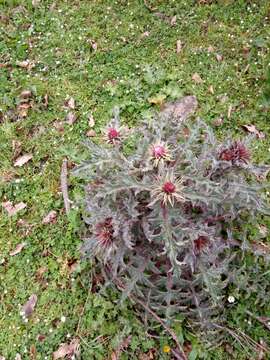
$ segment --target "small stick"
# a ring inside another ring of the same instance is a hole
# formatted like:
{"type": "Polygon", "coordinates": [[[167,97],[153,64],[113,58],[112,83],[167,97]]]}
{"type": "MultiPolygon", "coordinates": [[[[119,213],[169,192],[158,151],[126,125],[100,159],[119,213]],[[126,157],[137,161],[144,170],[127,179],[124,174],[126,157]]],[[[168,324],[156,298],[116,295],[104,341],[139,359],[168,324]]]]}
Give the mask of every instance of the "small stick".
{"type": "Polygon", "coordinates": [[[250,316],[255,319],[263,325],[269,330],[270,330],[270,318],[263,319],[265,318],[257,316],[256,315],[247,310],[245,312],[250,316]]]}
{"type": "Polygon", "coordinates": [[[61,173],[61,178],[60,176],[61,184],[61,189],[64,201],[64,203],[66,214],[68,214],[70,210],[70,202],[68,197],[68,193],[67,176],[67,160],[65,157],[62,164],[61,173]]]}

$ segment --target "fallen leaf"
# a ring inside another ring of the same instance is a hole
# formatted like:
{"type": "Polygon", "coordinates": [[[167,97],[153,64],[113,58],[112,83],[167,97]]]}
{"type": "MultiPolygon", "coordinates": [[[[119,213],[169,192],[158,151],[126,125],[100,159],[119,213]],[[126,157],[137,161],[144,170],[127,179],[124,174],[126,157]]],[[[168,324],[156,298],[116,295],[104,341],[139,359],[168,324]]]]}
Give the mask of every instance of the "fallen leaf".
{"type": "Polygon", "coordinates": [[[225,120],[221,117],[219,118],[218,118],[213,121],[213,125],[217,127],[222,125],[224,121],[225,120]]]}
{"type": "Polygon", "coordinates": [[[266,138],[265,137],[265,134],[262,132],[256,129],[255,125],[242,125],[242,127],[250,133],[255,134],[257,138],[262,139],[266,138]]]}
{"type": "Polygon", "coordinates": [[[41,0],[32,0],[32,3],[33,7],[36,7],[40,4],[41,0]]]}
{"type": "Polygon", "coordinates": [[[166,99],[166,95],[162,94],[159,94],[155,96],[148,99],[148,100],[150,104],[161,105],[163,104],[165,99],[166,99]]]}
{"type": "Polygon", "coordinates": [[[19,117],[23,118],[27,117],[29,108],[31,108],[31,104],[29,103],[23,103],[19,104],[17,108],[19,117]]]}
{"type": "Polygon", "coordinates": [[[75,101],[73,97],[71,97],[65,102],[65,106],[70,109],[73,110],[75,109],[75,101]]]}
{"type": "Polygon", "coordinates": [[[38,334],[37,339],[36,337],[37,341],[42,342],[46,339],[46,336],[42,334],[38,334]]]}
{"type": "Polygon", "coordinates": [[[48,106],[49,100],[48,94],[45,94],[44,99],[43,97],[42,102],[45,108],[49,107],[48,106]]]}
{"type": "Polygon", "coordinates": [[[173,26],[175,26],[176,25],[177,17],[176,15],[172,17],[170,21],[170,25],[173,26]]]}
{"type": "Polygon", "coordinates": [[[179,54],[181,52],[182,48],[182,44],[181,40],[177,40],[176,45],[176,53],[179,54]]]}
{"type": "Polygon", "coordinates": [[[52,210],[43,218],[42,223],[43,224],[47,225],[48,224],[55,223],[56,221],[57,216],[57,212],[54,210],[52,210]]]}
{"type": "Polygon", "coordinates": [[[27,60],[23,61],[19,61],[15,64],[18,66],[23,68],[27,68],[29,65],[29,61],[27,60]]]}
{"type": "Polygon", "coordinates": [[[216,59],[219,63],[220,62],[223,60],[223,56],[219,54],[216,54],[216,59]]]}
{"type": "Polygon", "coordinates": [[[268,233],[268,228],[264,225],[260,225],[258,226],[259,228],[259,233],[263,236],[261,237],[266,237],[268,233]]]}
{"type": "Polygon", "coordinates": [[[211,53],[214,52],[214,48],[211,46],[209,46],[207,50],[210,54],[211,53]]]}
{"type": "Polygon", "coordinates": [[[79,345],[79,340],[77,339],[73,339],[70,344],[65,343],[60,345],[60,346],[57,351],[56,350],[53,354],[53,360],[55,360],[63,358],[68,355],[68,356],[72,356],[73,355],[77,352],[79,345]]]}
{"type": "Polygon", "coordinates": [[[202,78],[201,77],[198,73],[194,73],[192,76],[192,80],[196,83],[199,84],[203,82],[202,78]]]}
{"type": "Polygon", "coordinates": [[[26,245],[25,241],[24,243],[21,243],[17,244],[17,245],[14,250],[9,253],[10,256],[14,256],[20,253],[22,250],[26,245]]]}
{"type": "Polygon", "coordinates": [[[15,160],[14,165],[16,167],[20,167],[27,163],[28,161],[32,159],[33,155],[31,154],[25,154],[19,157],[15,160]]]}
{"type": "Polygon", "coordinates": [[[229,105],[227,115],[228,119],[230,119],[233,108],[232,105],[229,105]]]}
{"type": "Polygon", "coordinates": [[[23,90],[20,94],[20,98],[25,100],[31,98],[32,94],[33,93],[29,90],[23,90]]]}
{"type": "Polygon", "coordinates": [[[210,85],[208,89],[209,93],[214,94],[214,89],[212,85],[210,85]]]}
{"type": "Polygon", "coordinates": [[[48,270],[49,269],[45,266],[40,267],[36,272],[35,275],[36,279],[40,281],[43,280],[44,276],[44,275],[48,270]]]}
{"type": "Polygon", "coordinates": [[[64,122],[62,121],[54,121],[53,125],[56,130],[61,133],[65,132],[64,131],[64,122]]]}
{"type": "Polygon", "coordinates": [[[28,60],[23,60],[25,61],[19,61],[15,64],[19,67],[24,68],[30,70],[35,66],[35,63],[28,60]]]}
{"type": "Polygon", "coordinates": [[[91,48],[95,51],[97,50],[97,44],[93,39],[89,39],[87,42],[90,44],[91,48]]]}
{"type": "Polygon", "coordinates": [[[149,37],[150,33],[149,31],[146,31],[140,35],[140,39],[142,39],[146,37],[149,37]]]}
{"type": "Polygon", "coordinates": [[[75,114],[73,112],[69,112],[66,117],[66,122],[70,125],[72,125],[76,122],[77,118],[75,114]]]}
{"type": "Polygon", "coordinates": [[[96,132],[92,129],[91,128],[88,132],[87,130],[86,136],[91,137],[95,137],[96,136],[96,132]]]}
{"type": "Polygon", "coordinates": [[[123,340],[119,345],[116,350],[112,352],[111,356],[111,360],[120,360],[121,353],[126,350],[129,346],[132,338],[133,337],[129,336],[124,339],[123,340]]]}
{"type": "Polygon", "coordinates": [[[243,54],[245,58],[248,58],[250,52],[250,48],[248,47],[243,47],[242,52],[243,50],[243,54]]]}
{"type": "Polygon", "coordinates": [[[173,102],[170,102],[164,105],[164,107],[160,114],[164,118],[170,121],[171,121],[171,119],[177,120],[179,122],[184,122],[189,116],[195,112],[198,106],[198,104],[197,100],[195,96],[185,96],[187,97],[180,98],[180,99],[173,102]]]}
{"type": "Polygon", "coordinates": [[[270,253],[270,246],[262,242],[254,241],[252,243],[252,247],[253,251],[259,255],[269,255],[270,253]]]}
{"type": "Polygon", "coordinates": [[[6,358],[0,355],[0,360],[6,360],[6,358]]]}
{"type": "Polygon", "coordinates": [[[95,121],[93,115],[90,113],[88,116],[88,124],[90,128],[94,127],[95,125],[95,121]]]}
{"type": "Polygon", "coordinates": [[[23,305],[21,313],[22,316],[27,318],[31,316],[33,312],[37,302],[37,295],[33,294],[32,294],[27,302],[23,305]]]}
{"type": "Polygon", "coordinates": [[[12,216],[14,215],[18,212],[24,209],[27,205],[25,203],[21,202],[13,206],[12,202],[8,201],[3,203],[2,204],[2,205],[7,212],[8,212],[8,216],[12,216]]]}
{"type": "Polygon", "coordinates": [[[30,359],[32,360],[36,360],[37,355],[37,351],[35,346],[33,343],[30,347],[29,354],[30,352],[30,359]]]}
{"type": "Polygon", "coordinates": [[[13,159],[16,159],[20,154],[22,149],[22,145],[20,141],[16,140],[12,140],[12,143],[13,159]]]}

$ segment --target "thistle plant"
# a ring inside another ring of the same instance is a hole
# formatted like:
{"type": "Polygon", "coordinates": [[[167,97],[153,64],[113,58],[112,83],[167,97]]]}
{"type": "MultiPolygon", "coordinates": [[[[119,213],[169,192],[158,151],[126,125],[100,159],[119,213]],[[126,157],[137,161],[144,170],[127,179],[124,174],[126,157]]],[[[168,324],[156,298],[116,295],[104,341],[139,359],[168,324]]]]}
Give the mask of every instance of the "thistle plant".
{"type": "Polygon", "coordinates": [[[158,118],[148,123],[144,123],[132,132],[136,139],[135,148],[131,155],[126,155],[123,150],[124,138],[121,133],[119,121],[110,124],[104,132],[105,136],[98,145],[93,142],[86,142],[90,158],[76,168],[75,174],[86,179],[84,210],[85,233],[82,250],[84,254],[95,261],[95,266],[99,268],[108,280],[122,290],[124,298],[132,295],[139,299],[147,302],[148,306],[168,323],[181,317],[189,328],[210,333],[219,332],[221,325],[226,318],[225,312],[228,286],[236,283],[237,275],[241,268],[241,253],[249,249],[248,240],[243,230],[243,225],[254,220],[259,213],[270,214],[263,193],[263,187],[258,180],[267,167],[254,165],[251,161],[252,155],[248,147],[249,139],[219,143],[210,127],[200,120],[184,126],[173,119],[166,120],[158,118]]]}

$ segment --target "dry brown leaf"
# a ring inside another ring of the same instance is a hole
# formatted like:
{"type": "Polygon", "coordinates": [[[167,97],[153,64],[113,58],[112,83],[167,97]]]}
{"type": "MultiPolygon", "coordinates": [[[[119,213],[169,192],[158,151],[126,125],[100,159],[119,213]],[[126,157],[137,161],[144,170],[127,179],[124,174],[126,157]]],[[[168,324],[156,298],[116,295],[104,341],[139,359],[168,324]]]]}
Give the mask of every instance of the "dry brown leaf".
{"type": "Polygon", "coordinates": [[[28,70],[30,70],[35,66],[34,62],[32,62],[28,60],[23,60],[25,61],[19,61],[15,64],[19,67],[24,68],[28,70]]]}
{"type": "Polygon", "coordinates": [[[24,100],[24,101],[29,99],[30,97],[31,99],[32,93],[30,90],[23,90],[20,94],[20,98],[24,100]]]}
{"type": "Polygon", "coordinates": [[[214,89],[212,85],[210,85],[208,89],[208,92],[212,94],[214,94],[214,89]]]}
{"type": "Polygon", "coordinates": [[[45,266],[43,266],[39,268],[36,272],[35,276],[37,279],[38,280],[42,280],[44,275],[48,270],[49,269],[45,266]]]}
{"type": "Polygon", "coordinates": [[[23,118],[27,117],[29,108],[31,108],[31,104],[29,103],[23,103],[19,104],[17,108],[19,117],[23,118]]]}
{"type": "Polygon", "coordinates": [[[242,127],[250,133],[255,134],[257,138],[262,139],[266,138],[265,137],[265,134],[262,132],[256,129],[255,125],[242,125],[242,127]]]}
{"type": "Polygon", "coordinates": [[[75,101],[73,97],[71,97],[65,102],[65,106],[70,109],[73,110],[75,110],[75,101]]]}
{"type": "Polygon", "coordinates": [[[45,225],[53,223],[53,225],[56,221],[57,216],[57,212],[55,210],[51,210],[43,219],[42,222],[42,224],[46,224],[45,225]]]}
{"type": "Polygon", "coordinates": [[[150,33],[149,31],[146,31],[140,35],[140,39],[142,39],[146,37],[149,37],[150,33]]]}
{"type": "Polygon", "coordinates": [[[254,241],[252,243],[252,247],[253,251],[254,251],[259,254],[264,255],[269,255],[270,253],[270,246],[262,242],[254,241]]]}
{"type": "Polygon", "coordinates": [[[70,344],[65,343],[60,345],[60,346],[57,351],[56,350],[53,354],[53,360],[61,359],[68,355],[69,356],[75,355],[78,350],[79,344],[79,340],[77,339],[73,339],[70,344]]]}
{"type": "Polygon", "coordinates": [[[33,343],[30,347],[30,352],[29,350],[30,355],[30,359],[32,360],[36,360],[37,355],[37,351],[35,346],[33,343]]]}
{"type": "Polygon", "coordinates": [[[45,95],[42,101],[45,108],[47,108],[49,103],[49,98],[48,94],[45,94],[45,95]]]}
{"type": "Polygon", "coordinates": [[[32,0],[32,3],[33,7],[36,7],[40,4],[41,0],[32,0]]]}
{"type": "Polygon", "coordinates": [[[20,167],[27,163],[27,162],[33,158],[33,155],[31,154],[25,154],[19,157],[15,160],[14,165],[16,167],[20,167]]]}
{"type": "Polygon", "coordinates": [[[14,250],[9,253],[10,256],[14,256],[20,253],[26,245],[25,241],[24,243],[21,243],[17,244],[17,245],[14,250]]]}
{"type": "Polygon", "coordinates": [[[86,136],[91,137],[95,137],[96,136],[96,132],[92,129],[91,128],[88,132],[87,130],[86,136]]]}
{"type": "Polygon", "coordinates": [[[233,106],[231,105],[229,105],[227,115],[228,119],[232,118],[231,117],[231,114],[233,110],[233,106]]]}
{"type": "Polygon", "coordinates": [[[182,43],[181,40],[177,40],[176,45],[176,52],[178,55],[181,51],[183,46],[182,47],[182,43]]]}
{"type": "Polygon", "coordinates": [[[16,159],[20,154],[22,149],[22,145],[20,141],[16,140],[12,140],[12,147],[13,155],[13,159],[16,159]]]}
{"type": "Polygon", "coordinates": [[[213,121],[213,125],[217,127],[222,125],[224,121],[225,120],[221,117],[219,118],[218,118],[213,121]]]}
{"type": "Polygon", "coordinates": [[[7,212],[8,212],[8,216],[12,216],[14,215],[18,212],[24,209],[27,205],[25,203],[21,202],[13,206],[12,202],[8,201],[3,203],[2,204],[2,205],[7,212]]]}
{"type": "Polygon", "coordinates": [[[198,73],[194,73],[192,76],[192,79],[195,83],[200,84],[203,82],[202,78],[201,77],[198,73]]]}
{"type": "Polygon", "coordinates": [[[164,104],[164,100],[166,99],[166,95],[162,94],[159,94],[150,98],[148,98],[148,102],[151,104],[158,105],[160,106],[164,104]]]}
{"type": "Polygon", "coordinates": [[[176,15],[172,17],[170,21],[170,25],[173,26],[175,26],[176,25],[177,17],[176,15]]]}
{"type": "Polygon", "coordinates": [[[92,39],[88,39],[88,41],[87,41],[90,45],[93,50],[96,51],[97,49],[97,43],[92,39]]]}
{"type": "Polygon", "coordinates": [[[268,233],[268,228],[264,225],[259,225],[258,227],[259,229],[259,233],[263,236],[261,237],[266,237],[268,233]]]}
{"type": "Polygon", "coordinates": [[[63,133],[64,131],[64,122],[62,121],[54,121],[53,125],[54,127],[59,133],[63,133]]]}
{"type": "Polygon", "coordinates": [[[37,296],[36,294],[32,294],[29,299],[23,306],[21,312],[21,314],[22,316],[27,318],[31,316],[35,308],[37,301],[37,296]]]}
{"type": "Polygon", "coordinates": [[[76,113],[70,112],[69,112],[66,117],[66,122],[70,125],[72,125],[76,122],[77,118],[75,114],[76,113]]]}
{"type": "Polygon", "coordinates": [[[88,124],[90,128],[94,127],[95,125],[95,120],[92,114],[90,113],[88,116],[88,124]]]}
{"type": "Polygon", "coordinates": [[[220,62],[223,60],[223,56],[219,54],[216,54],[216,59],[219,63],[220,62]]]}
{"type": "Polygon", "coordinates": [[[46,336],[42,334],[38,334],[37,338],[36,338],[38,342],[43,342],[46,338],[46,336]]]}

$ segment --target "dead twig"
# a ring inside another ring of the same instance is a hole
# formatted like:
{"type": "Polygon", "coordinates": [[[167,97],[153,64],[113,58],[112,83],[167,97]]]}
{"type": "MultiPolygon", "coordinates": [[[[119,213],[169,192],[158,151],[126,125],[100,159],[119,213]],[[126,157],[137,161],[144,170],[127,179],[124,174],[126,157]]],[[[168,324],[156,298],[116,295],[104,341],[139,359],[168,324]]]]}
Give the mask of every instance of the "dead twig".
{"type": "Polygon", "coordinates": [[[244,311],[250,316],[255,319],[263,325],[269,330],[270,330],[270,317],[261,317],[257,316],[249,311],[248,310],[244,311]]]}
{"type": "Polygon", "coordinates": [[[64,204],[66,213],[67,215],[70,211],[70,202],[68,197],[68,193],[67,174],[67,161],[66,157],[63,161],[61,171],[61,189],[64,201],[64,204]]]}

